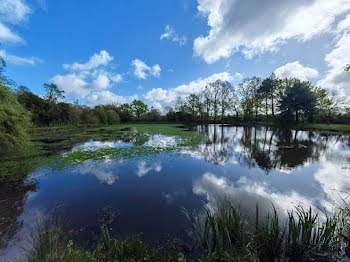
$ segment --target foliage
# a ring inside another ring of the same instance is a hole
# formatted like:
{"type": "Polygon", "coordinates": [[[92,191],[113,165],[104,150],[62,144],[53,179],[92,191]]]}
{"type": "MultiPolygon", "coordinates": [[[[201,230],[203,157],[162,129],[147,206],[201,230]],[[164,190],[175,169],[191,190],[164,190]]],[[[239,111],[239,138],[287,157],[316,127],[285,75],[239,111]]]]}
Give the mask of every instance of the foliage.
{"type": "Polygon", "coordinates": [[[267,214],[265,219],[259,219],[258,207],[256,211],[256,217],[255,228],[249,223],[249,219],[240,214],[237,208],[226,202],[222,207],[213,211],[206,207],[204,215],[194,214],[190,214],[186,209],[184,212],[191,226],[192,231],[196,246],[200,248],[206,252],[206,257],[213,259],[211,261],[304,261],[308,262],[315,261],[337,261],[343,257],[342,249],[348,246],[349,242],[344,236],[348,229],[344,224],[344,216],[340,216],[338,212],[331,217],[328,217],[324,220],[319,219],[317,214],[313,214],[312,209],[306,211],[300,207],[296,207],[296,213],[292,212],[288,213],[288,222],[286,226],[282,225],[278,214],[275,208],[272,214],[267,214]]]}
{"type": "Polygon", "coordinates": [[[160,121],[161,119],[161,114],[159,110],[152,107],[148,114],[147,118],[148,120],[153,122],[160,121]]]}
{"type": "Polygon", "coordinates": [[[101,227],[101,235],[98,242],[92,248],[86,249],[76,246],[73,241],[68,238],[63,228],[59,226],[56,220],[47,219],[39,223],[32,241],[32,248],[27,250],[25,254],[29,262],[40,262],[44,261],[49,262],[99,262],[114,261],[118,262],[139,261],[153,261],[158,262],[165,261],[185,261],[183,254],[177,252],[176,247],[171,250],[167,250],[161,247],[150,247],[144,243],[138,235],[132,236],[125,239],[119,239],[111,237],[109,230],[106,226],[101,227]]]}
{"type": "Polygon", "coordinates": [[[18,101],[16,97],[10,90],[10,89],[4,86],[0,83],[0,152],[4,153],[7,151],[23,145],[28,142],[28,136],[26,132],[28,127],[30,126],[30,115],[23,107],[18,101]]]}
{"type": "Polygon", "coordinates": [[[137,120],[141,120],[139,119],[148,111],[148,107],[145,103],[140,100],[133,100],[131,104],[131,106],[134,111],[136,115],[137,120]]]}
{"type": "Polygon", "coordinates": [[[58,99],[61,98],[65,98],[64,93],[64,91],[59,88],[58,87],[58,86],[53,83],[47,84],[49,83],[44,83],[44,87],[46,92],[45,98],[48,102],[53,103],[57,103],[58,99]]]}
{"type": "Polygon", "coordinates": [[[107,120],[109,125],[118,124],[120,123],[120,119],[118,113],[115,111],[111,109],[107,110],[106,114],[107,116],[107,120]]]}
{"type": "Polygon", "coordinates": [[[292,119],[293,115],[295,115],[295,120],[298,124],[299,120],[300,114],[304,114],[305,116],[310,117],[314,115],[315,113],[316,102],[316,98],[310,88],[303,83],[295,83],[292,87],[287,89],[286,92],[281,101],[280,109],[282,117],[285,119],[292,119]]]}

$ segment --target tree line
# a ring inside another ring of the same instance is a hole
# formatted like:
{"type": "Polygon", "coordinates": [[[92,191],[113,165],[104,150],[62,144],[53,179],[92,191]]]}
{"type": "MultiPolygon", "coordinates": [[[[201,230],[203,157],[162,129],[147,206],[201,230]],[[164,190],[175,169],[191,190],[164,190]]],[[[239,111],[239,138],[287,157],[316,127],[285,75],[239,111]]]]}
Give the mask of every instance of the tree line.
{"type": "Polygon", "coordinates": [[[229,82],[219,80],[202,87],[201,92],[191,94],[186,97],[179,97],[174,107],[166,107],[162,115],[158,109],[149,106],[141,100],[135,100],[130,103],[99,105],[92,107],[81,105],[77,101],[73,103],[64,102],[64,91],[51,82],[43,85],[46,93],[42,97],[33,93],[25,86],[17,86],[5,76],[4,71],[6,64],[0,57],[0,149],[9,148],[13,145],[20,144],[27,139],[26,129],[31,126],[38,127],[43,127],[72,124],[77,125],[82,124],[93,125],[97,124],[110,125],[126,122],[143,121],[154,122],[165,121],[169,122],[214,123],[236,121],[292,121],[297,123],[301,122],[350,123],[350,108],[344,108],[346,97],[334,89],[330,91],[319,87],[313,86],[310,82],[297,79],[279,79],[274,74],[263,80],[258,77],[247,78],[237,87],[232,86],[229,82]]]}
{"type": "Polygon", "coordinates": [[[287,121],[290,123],[310,122],[325,123],[350,123],[350,107],[346,108],[346,103],[347,97],[336,89],[327,90],[313,85],[308,81],[302,81],[296,78],[291,78],[279,79],[274,74],[263,80],[258,77],[253,77],[243,80],[239,86],[234,87],[228,82],[218,80],[205,86],[199,94],[191,94],[187,97],[178,99],[175,108],[169,108],[167,116],[175,115],[175,112],[182,117],[181,121],[205,122],[209,123],[228,122],[233,120],[240,121],[287,121]]]}

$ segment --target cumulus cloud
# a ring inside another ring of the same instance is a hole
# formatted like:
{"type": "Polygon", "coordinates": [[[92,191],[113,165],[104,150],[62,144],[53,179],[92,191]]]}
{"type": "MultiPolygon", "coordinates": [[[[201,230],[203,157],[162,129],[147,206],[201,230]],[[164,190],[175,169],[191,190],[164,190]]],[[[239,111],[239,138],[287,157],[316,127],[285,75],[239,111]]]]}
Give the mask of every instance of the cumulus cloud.
{"type": "Polygon", "coordinates": [[[276,51],[284,43],[289,39],[296,39],[300,41],[307,41],[318,35],[331,31],[334,21],[338,16],[346,13],[350,8],[350,0],[335,0],[331,1],[319,0],[289,0],[281,1],[269,0],[265,1],[255,0],[238,0],[234,1],[226,0],[198,0],[198,12],[207,18],[210,29],[208,36],[201,36],[195,39],[194,44],[194,54],[202,58],[208,63],[212,63],[221,58],[226,58],[230,56],[235,52],[241,51],[247,58],[251,58],[256,54],[267,51],[276,51]]]}
{"type": "Polygon", "coordinates": [[[84,70],[90,70],[96,68],[100,66],[107,66],[109,62],[111,62],[114,58],[111,56],[110,56],[108,52],[104,50],[101,50],[100,53],[95,54],[92,56],[90,58],[88,62],[82,64],[80,63],[74,62],[74,63],[70,65],[69,64],[65,64],[62,66],[66,69],[79,70],[77,71],[84,70]]]}
{"type": "Polygon", "coordinates": [[[329,53],[325,57],[325,61],[328,65],[329,69],[323,78],[317,83],[318,85],[328,89],[336,89],[341,90],[346,89],[350,90],[350,73],[345,71],[344,69],[347,64],[349,64],[350,58],[350,36],[346,30],[350,30],[349,26],[350,24],[350,14],[344,20],[340,21],[337,27],[337,31],[336,42],[334,49],[329,53]]]}
{"type": "Polygon", "coordinates": [[[164,113],[164,110],[162,104],[158,102],[153,102],[151,106],[155,109],[159,110],[160,113],[164,113]]]}
{"type": "Polygon", "coordinates": [[[277,77],[282,78],[297,78],[303,81],[306,81],[315,78],[317,78],[319,74],[317,70],[313,68],[304,66],[298,61],[295,62],[289,63],[288,63],[276,69],[274,73],[275,73],[277,77]]]}
{"type": "Polygon", "coordinates": [[[126,97],[117,95],[107,90],[105,91],[95,92],[90,96],[87,98],[88,103],[95,105],[104,104],[120,104],[129,103],[135,99],[138,99],[137,95],[126,97]]]}
{"type": "Polygon", "coordinates": [[[160,40],[165,39],[167,39],[180,45],[181,46],[185,45],[187,41],[187,38],[184,36],[179,36],[171,25],[166,25],[165,28],[165,32],[161,35],[160,40]]]}
{"type": "Polygon", "coordinates": [[[240,207],[243,212],[249,215],[254,215],[256,205],[260,206],[258,211],[264,214],[272,211],[272,203],[279,213],[282,215],[293,209],[298,205],[308,208],[311,206],[315,207],[313,200],[294,190],[287,192],[280,192],[276,190],[273,185],[266,183],[251,180],[246,177],[242,177],[235,183],[229,180],[225,177],[220,177],[210,173],[206,173],[194,181],[193,186],[193,194],[206,196],[208,202],[208,206],[214,210],[217,205],[217,201],[227,200],[232,201],[235,205],[240,207]]]}
{"type": "Polygon", "coordinates": [[[154,171],[158,173],[161,172],[162,168],[162,167],[160,163],[154,163],[150,165],[147,164],[147,162],[142,160],[143,161],[138,162],[137,166],[137,170],[136,173],[138,177],[142,177],[146,175],[150,172],[154,170],[154,171]]]}
{"type": "Polygon", "coordinates": [[[239,73],[233,74],[233,75],[227,72],[221,72],[223,73],[214,74],[206,78],[201,78],[193,81],[187,84],[184,84],[171,89],[167,90],[160,88],[154,88],[148,92],[144,96],[145,101],[161,101],[169,105],[176,101],[178,97],[185,97],[193,93],[197,93],[201,92],[204,87],[210,83],[215,81],[219,79],[225,81],[231,82],[237,79],[241,79],[242,75],[239,73]]]}
{"type": "Polygon", "coordinates": [[[9,54],[4,50],[0,50],[0,56],[4,58],[7,62],[17,65],[34,65],[37,63],[41,63],[42,61],[41,59],[34,57],[27,58],[23,57],[21,57],[9,54]]]}
{"type": "Polygon", "coordinates": [[[10,29],[7,24],[19,25],[27,20],[29,15],[32,11],[28,5],[22,0],[2,0],[0,3],[0,41],[4,43],[10,43],[23,42],[22,38],[17,34],[10,29]]]}
{"type": "Polygon", "coordinates": [[[4,22],[12,23],[13,24],[17,24],[27,20],[28,16],[32,11],[28,5],[22,0],[2,0],[0,3],[0,20],[4,22]]]}
{"type": "MultiPolygon", "coordinates": [[[[81,63],[75,62],[72,64],[64,64],[63,67],[71,72],[67,74],[54,76],[51,80],[66,92],[67,96],[74,98],[84,98],[93,92],[105,90],[111,88],[113,84],[121,82],[123,79],[120,74],[116,74],[108,70],[108,67],[113,58],[107,51],[103,50],[91,56],[87,63],[81,63]]],[[[96,102],[106,100],[105,95],[107,93],[96,93],[94,97],[90,97],[88,100],[96,102]]],[[[109,99],[117,100],[115,96],[113,96],[109,99]]]]}
{"type": "Polygon", "coordinates": [[[144,99],[148,101],[163,100],[164,100],[168,97],[167,96],[168,91],[161,88],[154,88],[148,92],[144,95],[144,99]]]}
{"type": "Polygon", "coordinates": [[[3,42],[21,42],[22,40],[22,38],[16,34],[11,31],[10,29],[0,22],[0,41],[3,42]]]}
{"type": "Polygon", "coordinates": [[[161,76],[160,75],[161,69],[159,65],[160,64],[156,64],[151,67],[139,59],[134,59],[131,64],[134,68],[134,74],[137,78],[144,79],[148,79],[146,78],[150,75],[157,77],[161,76]]]}

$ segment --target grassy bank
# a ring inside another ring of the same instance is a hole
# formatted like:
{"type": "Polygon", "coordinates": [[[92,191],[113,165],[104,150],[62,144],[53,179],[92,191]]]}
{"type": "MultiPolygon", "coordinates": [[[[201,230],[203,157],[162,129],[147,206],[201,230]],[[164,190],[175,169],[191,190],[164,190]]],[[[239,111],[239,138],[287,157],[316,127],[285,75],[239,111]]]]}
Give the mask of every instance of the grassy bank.
{"type": "Polygon", "coordinates": [[[336,261],[349,261],[349,239],[350,233],[349,229],[350,215],[348,207],[344,207],[338,210],[333,215],[322,220],[312,209],[306,210],[298,208],[288,214],[287,223],[282,222],[276,211],[261,218],[257,209],[255,222],[249,219],[231,204],[226,203],[214,211],[206,207],[204,214],[191,214],[185,210],[184,213],[187,217],[192,230],[194,242],[191,248],[185,248],[177,242],[168,241],[172,245],[150,246],[143,242],[140,236],[134,236],[124,239],[119,239],[111,235],[106,226],[101,227],[101,235],[97,243],[89,247],[82,247],[76,246],[55,222],[49,221],[40,224],[32,240],[33,247],[25,253],[29,262],[50,261],[62,262],[67,261],[75,262],[86,261],[155,261],[205,261],[209,262],[218,261],[255,261],[260,262],[290,261],[317,262],[336,261]]]}
{"type": "Polygon", "coordinates": [[[28,146],[10,154],[0,156],[0,182],[7,182],[16,183],[25,180],[28,174],[36,168],[50,163],[54,160],[59,160],[62,164],[67,165],[73,163],[77,164],[90,158],[97,160],[104,156],[108,155],[116,159],[126,157],[142,156],[148,154],[155,154],[169,151],[171,148],[150,148],[140,147],[145,141],[145,135],[159,135],[172,136],[176,137],[179,146],[189,146],[197,144],[201,141],[202,136],[195,132],[191,132],[181,124],[148,124],[123,124],[107,126],[66,126],[43,128],[33,128],[29,130],[31,142],[28,146]],[[98,151],[94,150],[73,153],[64,159],[57,157],[59,153],[71,150],[75,145],[89,140],[110,141],[115,141],[119,140],[126,141],[132,141],[135,146],[124,150],[116,148],[114,149],[102,149],[98,151]]]}
{"type": "Polygon", "coordinates": [[[282,127],[286,127],[291,129],[316,131],[319,132],[323,132],[331,134],[350,134],[350,124],[336,124],[314,123],[303,123],[286,125],[282,125],[278,122],[274,122],[272,121],[268,122],[262,121],[233,121],[235,122],[230,122],[227,124],[238,126],[264,126],[277,127],[275,128],[282,127]]]}

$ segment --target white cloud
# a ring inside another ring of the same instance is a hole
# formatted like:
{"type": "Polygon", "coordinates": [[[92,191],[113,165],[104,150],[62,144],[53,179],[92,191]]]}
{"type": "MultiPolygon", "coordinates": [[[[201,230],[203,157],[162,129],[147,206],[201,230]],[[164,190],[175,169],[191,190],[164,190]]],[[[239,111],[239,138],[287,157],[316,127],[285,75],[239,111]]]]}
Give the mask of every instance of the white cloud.
{"type": "Polygon", "coordinates": [[[226,0],[198,0],[198,11],[207,18],[210,29],[208,36],[201,36],[195,39],[194,44],[194,54],[202,58],[208,63],[212,63],[221,58],[226,58],[230,56],[235,52],[241,51],[247,58],[251,58],[256,54],[267,51],[276,51],[284,43],[289,39],[296,39],[300,41],[305,41],[323,33],[330,32],[336,17],[347,12],[350,8],[350,0],[334,0],[330,1],[320,0],[289,0],[281,1],[269,0],[265,1],[255,0],[238,0],[234,1],[226,0]]]}
{"type": "Polygon", "coordinates": [[[74,98],[83,98],[90,93],[90,91],[86,82],[83,77],[81,77],[74,73],[70,74],[64,75],[57,75],[55,76],[50,80],[54,83],[60,88],[64,90],[68,96],[72,96],[74,98]]]}
{"type": "Polygon", "coordinates": [[[128,97],[116,95],[116,94],[107,90],[106,91],[96,92],[95,92],[90,96],[87,99],[88,103],[95,105],[104,104],[118,104],[129,103],[135,99],[138,99],[137,95],[132,96],[128,97]]]}
{"type": "Polygon", "coordinates": [[[173,42],[177,43],[181,46],[186,44],[187,40],[188,39],[184,36],[179,36],[171,25],[166,25],[165,28],[165,32],[161,35],[160,40],[165,39],[167,39],[173,42]]]}
{"type": "Polygon", "coordinates": [[[163,113],[164,110],[162,105],[158,102],[153,102],[152,105],[152,107],[158,110],[159,110],[160,113],[163,113]]]}
{"type": "Polygon", "coordinates": [[[150,75],[157,77],[161,76],[160,75],[161,69],[159,65],[157,64],[156,64],[151,67],[149,66],[139,59],[135,59],[132,61],[132,65],[134,68],[134,74],[137,78],[144,79],[148,79],[146,78],[150,75]]]}
{"type": "Polygon", "coordinates": [[[273,205],[281,215],[286,215],[288,210],[289,211],[300,205],[306,208],[313,206],[313,201],[302,194],[294,190],[287,192],[278,192],[271,184],[255,181],[243,176],[238,181],[234,183],[225,177],[219,177],[214,174],[206,173],[194,181],[193,186],[193,190],[194,194],[207,196],[208,206],[214,210],[217,205],[217,201],[221,201],[226,200],[230,201],[240,208],[243,213],[247,215],[255,215],[256,206],[259,205],[259,212],[262,215],[272,211],[273,205]]]}
{"type": "Polygon", "coordinates": [[[184,84],[174,88],[167,90],[160,88],[154,88],[148,92],[144,95],[144,99],[148,101],[162,101],[167,104],[171,104],[175,102],[178,97],[184,97],[189,95],[192,93],[197,93],[201,92],[204,87],[210,83],[215,81],[219,79],[225,81],[231,82],[237,79],[241,79],[243,77],[239,72],[233,75],[227,72],[221,72],[223,73],[214,74],[206,78],[201,78],[191,82],[188,84],[184,84]]]}
{"type": "Polygon", "coordinates": [[[71,65],[67,64],[65,64],[62,66],[66,69],[70,69],[79,71],[84,70],[90,70],[96,68],[100,66],[107,66],[114,58],[111,56],[110,56],[108,52],[104,50],[101,50],[100,53],[96,53],[92,56],[90,58],[88,62],[82,64],[80,63],[75,62],[71,65]]]}
{"type": "Polygon", "coordinates": [[[153,88],[152,90],[148,92],[144,95],[144,99],[148,101],[163,100],[165,100],[167,97],[167,93],[168,91],[161,88],[153,88]]]}
{"type": "Polygon", "coordinates": [[[322,87],[329,89],[346,89],[350,90],[350,73],[344,70],[345,66],[350,63],[350,36],[345,32],[341,35],[337,36],[338,39],[333,50],[325,56],[325,60],[329,68],[328,72],[325,75],[317,84],[322,87]]]}
{"type": "Polygon", "coordinates": [[[17,25],[26,21],[29,15],[32,11],[28,5],[24,1],[20,0],[2,0],[0,3],[0,42],[7,43],[12,43],[23,42],[22,38],[11,30],[6,24],[13,24],[17,25]]]}
{"type": "Polygon", "coordinates": [[[11,31],[10,29],[0,22],[0,42],[11,42],[15,43],[17,42],[21,42],[23,41],[20,36],[19,36],[11,31]]]}
{"type": "Polygon", "coordinates": [[[295,62],[289,63],[288,63],[276,69],[274,73],[275,73],[277,77],[282,78],[297,78],[303,81],[306,81],[315,78],[317,78],[319,74],[317,70],[313,68],[304,66],[298,61],[295,62]]]}
{"type": "Polygon", "coordinates": [[[345,19],[341,20],[338,24],[336,30],[337,33],[342,33],[344,31],[350,31],[350,14],[348,14],[345,19]]]}
{"type": "MultiPolygon", "coordinates": [[[[109,71],[108,67],[113,58],[107,51],[103,50],[90,57],[89,61],[83,64],[75,62],[72,65],[64,64],[64,68],[73,71],[71,73],[63,75],[57,75],[52,78],[52,81],[65,91],[67,96],[71,98],[86,98],[90,94],[111,88],[114,84],[123,81],[122,76],[109,71]]],[[[93,97],[88,98],[92,101],[96,101],[96,103],[100,101],[106,100],[105,93],[98,93],[93,97]]],[[[112,101],[119,100],[115,97],[111,97],[112,101]]]]}
{"type": "Polygon", "coordinates": [[[142,177],[146,175],[150,172],[154,170],[156,172],[161,172],[162,168],[161,164],[159,163],[154,163],[151,165],[147,166],[147,162],[142,160],[143,161],[138,162],[137,167],[138,169],[136,173],[138,177],[142,177]]]}
{"type": "Polygon", "coordinates": [[[34,64],[39,63],[44,62],[40,59],[35,57],[26,58],[13,55],[9,54],[4,50],[0,50],[0,56],[4,58],[6,62],[8,62],[17,65],[36,65],[34,64]]]}
{"type": "Polygon", "coordinates": [[[32,11],[29,6],[24,2],[26,1],[18,0],[4,0],[0,1],[0,21],[6,22],[14,24],[17,24],[26,20],[28,16],[31,12],[32,11]]]}

